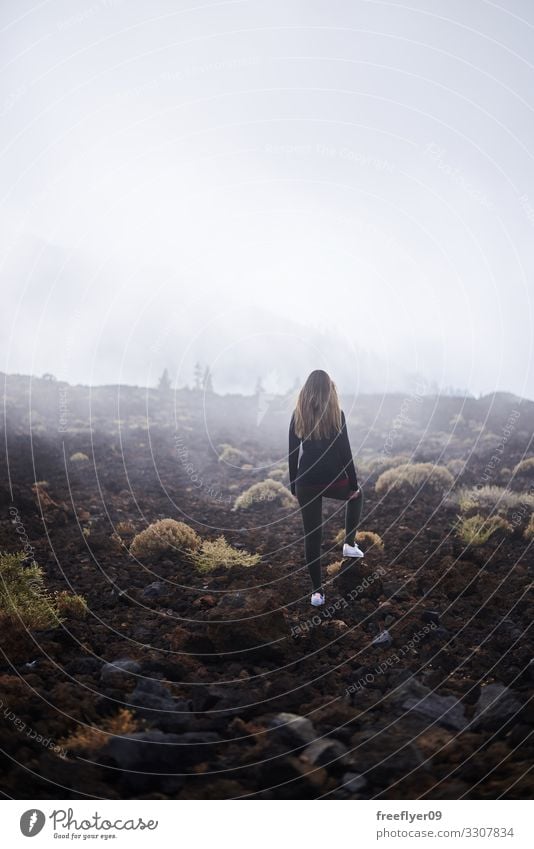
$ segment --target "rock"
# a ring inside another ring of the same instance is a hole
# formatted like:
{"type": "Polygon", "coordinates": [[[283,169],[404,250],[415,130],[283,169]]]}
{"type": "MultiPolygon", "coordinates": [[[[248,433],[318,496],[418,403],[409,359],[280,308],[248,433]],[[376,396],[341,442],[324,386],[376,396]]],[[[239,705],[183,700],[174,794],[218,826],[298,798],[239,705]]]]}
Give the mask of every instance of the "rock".
{"type": "Polygon", "coordinates": [[[301,756],[314,765],[327,767],[330,765],[334,768],[338,765],[343,763],[344,756],[346,756],[348,752],[347,748],[339,741],[332,738],[325,737],[325,738],[314,740],[304,751],[301,756]]]}
{"type": "Polygon", "coordinates": [[[195,764],[214,759],[214,747],[220,740],[220,736],[211,732],[176,734],[166,734],[158,729],[131,734],[127,737],[112,737],[99,753],[102,763],[113,762],[123,771],[122,778],[125,784],[138,790],[153,789],[159,774],[165,784],[177,789],[183,784],[183,778],[180,773],[188,773],[195,764]]]}
{"type": "Polygon", "coordinates": [[[467,722],[463,705],[453,696],[440,696],[430,691],[420,699],[413,697],[406,698],[402,703],[402,707],[406,710],[412,710],[422,716],[434,723],[459,731],[465,729],[467,722]]]}
{"type": "Polygon", "coordinates": [[[425,636],[427,641],[447,642],[450,636],[450,634],[448,630],[442,627],[436,627],[429,631],[425,636]]]}
{"type": "Polygon", "coordinates": [[[439,624],[440,620],[440,613],[435,610],[424,610],[422,614],[422,621],[429,623],[434,623],[439,624]]]}
{"type": "Polygon", "coordinates": [[[393,639],[390,634],[388,630],[383,630],[373,639],[371,644],[374,646],[383,647],[388,647],[393,643],[393,639]]]}
{"type": "Polygon", "coordinates": [[[389,598],[396,597],[394,598],[403,599],[409,597],[409,593],[402,581],[396,580],[391,580],[387,581],[383,581],[382,586],[384,594],[389,598]]]}
{"type": "Polygon", "coordinates": [[[422,754],[413,743],[413,733],[411,729],[390,723],[383,728],[378,725],[363,730],[353,735],[350,742],[354,750],[349,757],[354,768],[350,771],[356,773],[364,764],[367,780],[372,784],[386,787],[390,785],[393,777],[402,780],[407,774],[417,770],[426,771],[428,767],[422,754]]]}
{"type": "Polygon", "coordinates": [[[318,735],[312,722],[308,719],[293,713],[281,712],[272,719],[269,724],[270,728],[276,730],[277,734],[290,744],[295,745],[303,745],[311,743],[316,740],[318,735]]]}
{"type": "Polygon", "coordinates": [[[156,581],[146,586],[143,591],[142,594],[143,597],[149,599],[155,599],[160,598],[168,594],[169,590],[166,584],[162,582],[156,581]]]}
{"type": "Polygon", "coordinates": [[[505,724],[521,710],[522,704],[516,696],[503,684],[493,683],[482,688],[471,726],[472,729],[497,730],[505,724]]]}
{"type": "Polygon", "coordinates": [[[246,601],[244,593],[238,591],[234,593],[229,594],[225,594],[219,602],[218,607],[222,609],[239,609],[244,607],[246,601]]]}
{"type": "Polygon", "coordinates": [[[129,703],[135,707],[137,714],[166,731],[175,731],[187,729],[190,724],[192,716],[190,702],[183,700],[175,699],[165,685],[157,680],[144,678],[140,680],[135,690],[129,698],[129,703]]]}
{"type": "Polygon", "coordinates": [[[139,673],[141,669],[140,664],[135,660],[128,658],[122,658],[107,663],[101,668],[100,679],[103,684],[115,687],[123,687],[133,680],[135,675],[139,673]]]}
{"type": "Polygon", "coordinates": [[[355,793],[363,789],[367,784],[365,777],[358,773],[352,772],[348,772],[343,775],[342,782],[342,789],[350,793],[355,793]]]}

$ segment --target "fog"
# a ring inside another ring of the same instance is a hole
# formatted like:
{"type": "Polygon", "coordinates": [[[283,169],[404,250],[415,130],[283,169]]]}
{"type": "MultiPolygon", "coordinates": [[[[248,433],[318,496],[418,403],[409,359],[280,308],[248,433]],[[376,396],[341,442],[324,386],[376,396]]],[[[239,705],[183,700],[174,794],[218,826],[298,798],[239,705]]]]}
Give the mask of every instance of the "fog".
{"type": "Polygon", "coordinates": [[[343,391],[387,392],[411,387],[417,377],[433,390],[483,394],[501,389],[534,399],[532,360],[534,234],[533,83],[534,10],[528,0],[508,0],[505,6],[476,0],[415,0],[410,4],[354,0],[282,0],[205,3],[122,0],[25,2],[4,0],[1,7],[2,232],[1,275],[3,315],[0,371],[37,374],[48,372],[73,383],[154,385],[165,366],[178,386],[192,383],[195,361],[211,367],[215,390],[252,392],[260,375],[270,392],[284,391],[315,367],[327,368],[343,391]]]}

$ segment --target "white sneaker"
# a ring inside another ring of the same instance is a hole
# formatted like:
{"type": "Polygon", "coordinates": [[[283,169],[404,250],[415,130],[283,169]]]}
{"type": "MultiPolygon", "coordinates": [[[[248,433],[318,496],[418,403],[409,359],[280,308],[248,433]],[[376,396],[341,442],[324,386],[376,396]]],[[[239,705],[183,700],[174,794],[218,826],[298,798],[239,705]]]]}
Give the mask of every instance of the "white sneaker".
{"type": "Polygon", "coordinates": [[[364,552],[360,549],[356,543],[352,546],[346,543],[343,546],[343,557],[351,557],[360,558],[364,557],[364,552]]]}
{"type": "Polygon", "coordinates": [[[319,592],[316,592],[312,594],[311,599],[311,605],[316,606],[321,606],[325,604],[325,596],[319,592]]]}

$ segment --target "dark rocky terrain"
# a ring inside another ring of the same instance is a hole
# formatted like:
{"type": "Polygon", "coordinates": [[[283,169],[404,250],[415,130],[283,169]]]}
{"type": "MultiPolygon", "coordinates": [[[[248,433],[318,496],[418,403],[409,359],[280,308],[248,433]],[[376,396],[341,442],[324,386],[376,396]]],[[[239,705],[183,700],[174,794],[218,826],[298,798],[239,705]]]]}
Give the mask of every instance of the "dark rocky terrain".
{"type": "MultiPolygon", "coordinates": [[[[371,546],[361,563],[346,562],[328,574],[326,609],[310,608],[298,507],[260,501],[247,510],[232,511],[234,497],[278,468],[282,482],[290,399],[271,399],[258,413],[258,398],[206,396],[186,389],[174,395],[126,387],[88,388],[11,376],[7,381],[2,460],[0,550],[14,552],[29,544],[51,591],[69,590],[85,596],[90,610],[85,618],[70,616],[59,628],[31,633],[3,630],[0,678],[1,790],[12,798],[480,798],[532,797],[533,728],[532,545],[523,534],[529,515],[521,516],[510,534],[494,534],[485,545],[465,545],[453,530],[458,510],[449,500],[423,487],[408,498],[395,491],[379,498],[374,489],[380,470],[372,462],[385,454],[407,455],[411,462],[450,464],[455,489],[485,481],[522,494],[533,482],[512,475],[516,464],[533,453],[534,403],[503,394],[482,398],[371,396],[342,399],[366,504],[361,529],[379,534],[385,547],[371,546]],[[186,522],[206,540],[223,534],[234,547],[262,555],[259,565],[199,573],[186,555],[172,551],[145,565],[135,561],[126,549],[134,533],[166,516],[186,522]],[[218,461],[222,443],[237,447],[248,460],[239,467],[218,461]],[[71,461],[75,452],[86,454],[87,461],[71,461]]],[[[325,503],[324,566],[338,562],[342,552],[333,540],[342,526],[341,504],[325,503]]]]}

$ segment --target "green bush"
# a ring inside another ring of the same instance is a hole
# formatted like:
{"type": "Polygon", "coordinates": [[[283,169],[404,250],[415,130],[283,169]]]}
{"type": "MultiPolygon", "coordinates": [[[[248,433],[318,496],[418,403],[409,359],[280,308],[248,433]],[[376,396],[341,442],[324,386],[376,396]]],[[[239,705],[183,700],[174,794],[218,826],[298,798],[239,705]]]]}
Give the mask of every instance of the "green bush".
{"type": "Polygon", "coordinates": [[[476,546],[485,544],[497,531],[501,531],[507,534],[513,532],[513,526],[501,516],[492,516],[487,518],[479,514],[469,517],[460,517],[456,527],[456,531],[461,540],[467,545],[476,546]]]}
{"type": "Polygon", "coordinates": [[[414,464],[403,464],[382,473],[375,484],[375,491],[380,496],[392,492],[411,493],[423,487],[441,494],[451,488],[454,482],[454,478],[448,469],[442,466],[437,466],[431,463],[416,463],[414,464]]]}
{"type": "Polygon", "coordinates": [[[131,543],[129,550],[134,557],[146,558],[155,557],[166,552],[181,551],[198,548],[201,540],[197,533],[185,523],[168,518],[154,522],[134,537],[131,543]]]}
{"type": "Polygon", "coordinates": [[[61,620],[58,614],[57,601],[46,589],[42,570],[35,561],[29,565],[22,565],[28,559],[23,552],[12,554],[4,552],[0,554],[0,615],[4,628],[12,625],[16,627],[22,625],[25,629],[34,630],[42,630],[57,626],[61,620]]]}
{"type": "Polygon", "coordinates": [[[269,478],[251,486],[247,490],[237,497],[234,504],[233,510],[247,509],[258,503],[265,502],[274,502],[283,507],[290,508],[294,506],[294,501],[292,496],[285,485],[278,481],[269,478]]]}
{"type": "Polygon", "coordinates": [[[223,566],[228,569],[237,566],[249,567],[256,565],[260,559],[260,555],[251,554],[245,551],[235,549],[226,541],[225,537],[221,535],[215,541],[204,540],[201,545],[197,550],[191,552],[192,559],[197,569],[201,572],[209,572],[219,566],[223,566]]]}
{"type": "Polygon", "coordinates": [[[60,615],[71,616],[74,618],[85,618],[88,611],[87,603],[84,597],[78,594],[71,594],[65,591],[61,591],[56,596],[56,606],[60,615]]]}

